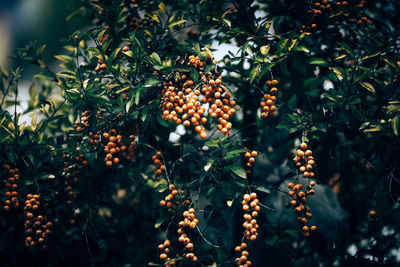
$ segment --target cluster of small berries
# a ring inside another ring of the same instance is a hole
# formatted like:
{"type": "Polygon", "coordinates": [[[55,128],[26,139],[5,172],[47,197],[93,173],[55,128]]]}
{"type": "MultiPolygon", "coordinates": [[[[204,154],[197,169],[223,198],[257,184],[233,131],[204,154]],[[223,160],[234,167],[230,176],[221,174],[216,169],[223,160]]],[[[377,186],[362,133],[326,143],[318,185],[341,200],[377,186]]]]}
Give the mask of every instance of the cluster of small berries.
{"type": "Polygon", "coordinates": [[[307,149],[307,144],[305,143],[301,143],[299,148],[296,152],[297,155],[293,158],[293,160],[301,173],[303,173],[304,178],[311,178],[315,176],[314,172],[312,171],[315,163],[314,158],[312,155],[312,151],[309,149],[307,149]]]}
{"type": "Polygon", "coordinates": [[[295,184],[291,182],[286,186],[289,188],[289,196],[291,197],[291,201],[287,205],[286,207],[293,207],[293,209],[297,215],[297,220],[303,225],[302,228],[304,236],[309,236],[309,232],[317,229],[315,225],[309,226],[307,225],[309,220],[312,216],[310,209],[306,204],[307,198],[309,195],[313,195],[316,191],[312,188],[316,185],[315,181],[311,180],[305,192],[301,190],[304,186],[301,184],[295,184]]]}
{"type": "Polygon", "coordinates": [[[252,263],[249,259],[248,261],[249,253],[246,249],[247,248],[247,244],[242,242],[240,246],[236,246],[235,249],[236,252],[240,253],[240,256],[235,259],[235,262],[237,266],[242,267],[247,267],[253,264],[252,263]]]}
{"type": "Polygon", "coordinates": [[[135,135],[130,135],[131,144],[127,147],[125,146],[121,135],[117,135],[117,131],[114,129],[112,129],[108,132],[103,132],[103,138],[108,141],[107,145],[105,146],[104,151],[106,155],[104,160],[107,166],[117,165],[120,161],[119,154],[123,155],[127,160],[131,160],[134,154],[134,149],[136,145],[135,139],[135,135]]]}
{"type": "Polygon", "coordinates": [[[72,205],[73,202],[77,195],[76,191],[77,187],[77,184],[79,180],[79,175],[83,166],[88,165],[88,161],[85,158],[83,153],[80,154],[76,156],[73,156],[69,157],[67,153],[63,153],[62,155],[64,160],[64,166],[63,170],[62,175],[65,179],[64,183],[66,191],[68,195],[67,205],[72,205]]]}
{"type": "Polygon", "coordinates": [[[35,216],[35,214],[38,210],[40,205],[40,200],[39,202],[40,195],[36,194],[27,194],[24,208],[25,214],[26,219],[24,224],[25,230],[26,235],[25,242],[26,247],[32,247],[38,244],[43,248],[46,248],[45,242],[46,238],[51,232],[51,228],[53,224],[46,216],[40,215],[35,216]]]}
{"type": "Polygon", "coordinates": [[[191,251],[189,252],[184,254],[184,255],[187,259],[191,259],[194,263],[195,262],[197,261],[197,256],[192,252],[194,247],[194,246],[190,239],[184,231],[184,227],[189,227],[193,229],[197,226],[198,222],[198,220],[195,216],[195,209],[193,208],[189,208],[189,209],[183,212],[183,214],[184,220],[179,222],[179,227],[177,233],[181,235],[179,236],[178,240],[179,242],[184,244],[186,250],[191,251]]]}
{"type": "Polygon", "coordinates": [[[198,70],[200,75],[201,87],[195,84],[194,78],[190,77],[190,73],[183,74],[177,73],[177,78],[173,78],[163,83],[162,92],[163,100],[161,109],[163,112],[162,119],[174,121],[178,124],[183,123],[184,127],[195,126],[195,131],[199,133],[201,138],[205,139],[207,136],[204,125],[208,121],[205,114],[206,110],[205,104],[209,103],[209,109],[208,114],[214,118],[218,118],[218,123],[217,128],[225,135],[229,135],[232,124],[228,120],[235,112],[234,106],[237,105],[235,101],[231,99],[231,95],[222,84],[222,78],[214,69],[209,73],[205,73],[205,67],[207,63],[211,63],[210,57],[207,62],[202,60],[198,57],[191,55],[188,61],[183,60],[180,64],[190,66],[198,70]]]}
{"type": "Polygon", "coordinates": [[[85,110],[85,111],[81,113],[81,117],[80,121],[77,121],[75,122],[76,130],[79,132],[83,130],[83,126],[84,127],[88,128],[89,126],[89,120],[91,116],[90,112],[89,110],[85,110]]]}
{"type": "Polygon", "coordinates": [[[98,59],[97,67],[96,65],[95,71],[99,73],[99,74],[103,73],[106,68],[107,70],[107,66],[103,61],[99,60],[98,59]]]}
{"type": "Polygon", "coordinates": [[[157,170],[155,172],[155,176],[159,176],[161,175],[164,170],[165,172],[166,167],[165,166],[162,162],[162,154],[159,150],[152,158],[153,161],[157,168],[157,170]]]}
{"type": "Polygon", "coordinates": [[[257,194],[254,192],[250,193],[252,194],[244,194],[242,204],[242,208],[245,213],[242,217],[246,220],[243,224],[245,237],[249,240],[255,240],[258,236],[258,232],[257,230],[259,227],[255,218],[258,216],[258,211],[260,210],[259,201],[257,198],[257,194]]]}
{"type": "Polygon", "coordinates": [[[248,151],[244,153],[244,156],[246,160],[246,165],[245,172],[249,174],[250,173],[252,172],[253,165],[258,154],[257,151],[252,151],[250,152],[248,151]]]}
{"type": "Polygon", "coordinates": [[[315,0],[313,4],[311,9],[308,10],[308,12],[311,17],[311,23],[302,26],[300,32],[308,32],[316,30],[318,26],[317,22],[322,20],[323,17],[328,20],[334,20],[338,21],[342,19],[350,23],[356,23],[357,25],[370,24],[373,22],[364,14],[359,13],[365,8],[366,2],[365,0],[350,0],[346,1],[320,0],[315,0]]]}
{"type": "Polygon", "coordinates": [[[172,184],[170,184],[169,187],[170,192],[165,198],[165,199],[160,201],[160,206],[164,207],[165,205],[167,208],[171,208],[174,204],[173,203],[173,198],[178,194],[178,190],[176,190],[174,185],[172,184]]]}
{"type": "Polygon", "coordinates": [[[172,267],[176,266],[176,262],[175,261],[171,261],[171,258],[168,257],[168,254],[170,251],[169,247],[171,243],[170,242],[167,238],[164,242],[164,243],[159,244],[158,247],[162,252],[160,255],[160,259],[165,261],[165,266],[168,267],[172,267]]]}
{"type": "Polygon", "coordinates": [[[19,207],[18,195],[18,191],[17,193],[18,186],[17,182],[19,178],[19,169],[15,167],[12,167],[8,164],[3,164],[3,170],[5,173],[7,179],[4,179],[4,183],[6,188],[5,191],[5,199],[3,209],[7,211],[10,210],[11,205],[15,208],[19,207]]]}
{"type": "Polygon", "coordinates": [[[268,117],[272,117],[274,116],[277,109],[275,105],[276,98],[275,94],[279,91],[278,90],[276,86],[278,85],[278,81],[276,80],[267,80],[266,83],[267,89],[269,93],[264,94],[263,98],[265,99],[259,103],[262,109],[261,117],[265,119],[268,117]]]}
{"type": "Polygon", "coordinates": [[[96,144],[99,142],[100,142],[100,131],[98,131],[94,134],[91,132],[89,132],[89,144],[92,145],[94,150],[98,149],[97,148],[96,144]]]}

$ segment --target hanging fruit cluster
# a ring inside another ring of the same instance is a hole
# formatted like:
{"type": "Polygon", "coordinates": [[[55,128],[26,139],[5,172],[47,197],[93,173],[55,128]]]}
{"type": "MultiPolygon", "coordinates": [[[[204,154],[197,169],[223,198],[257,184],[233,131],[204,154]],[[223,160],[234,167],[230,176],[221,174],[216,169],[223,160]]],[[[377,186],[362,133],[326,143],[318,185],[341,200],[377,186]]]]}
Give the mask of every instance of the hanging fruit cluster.
{"type": "Polygon", "coordinates": [[[312,155],[312,151],[309,149],[307,149],[307,144],[305,143],[301,143],[299,148],[296,152],[297,155],[295,156],[293,160],[301,173],[303,173],[303,177],[307,178],[311,178],[315,175],[313,171],[312,172],[315,163],[314,158],[312,155]]]}
{"type": "Polygon", "coordinates": [[[197,256],[192,252],[194,247],[194,246],[190,239],[184,231],[184,227],[189,227],[193,229],[197,226],[198,222],[198,220],[195,216],[195,212],[194,208],[191,208],[183,212],[183,214],[184,220],[179,222],[178,234],[180,234],[180,235],[178,239],[179,242],[184,244],[185,245],[185,249],[191,252],[187,252],[183,255],[187,258],[195,262],[197,261],[197,256]]]}
{"type": "Polygon", "coordinates": [[[255,218],[258,216],[258,211],[260,210],[259,201],[257,198],[257,194],[253,192],[252,193],[243,195],[243,199],[242,204],[242,208],[245,213],[242,217],[246,220],[243,224],[245,237],[249,240],[255,240],[258,236],[258,232],[257,230],[259,227],[255,218]]]}
{"type": "Polygon", "coordinates": [[[327,23],[336,22],[341,22],[345,21],[350,24],[355,23],[358,25],[364,25],[371,24],[372,22],[367,15],[362,13],[362,11],[365,7],[367,2],[363,0],[333,1],[334,0],[316,0],[312,5],[312,7],[307,11],[310,16],[310,21],[301,27],[300,32],[311,32],[316,30],[320,25],[324,23],[324,19],[327,23]]]}
{"type": "MultiPolygon", "coordinates": [[[[156,165],[157,169],[155,172],[155,176],[159,176],[161,175],[164,170],[165,172],[165,165],[161,162],[163,161],[162,154],[159,150],[152,158],[154,164],[156,165]]],[[[173,186],[172,184],[170,187],[173,186]]]]}
{"type": "Polygon", "coordinates": [[[244,156],[246,161],[246,165],[245,172],[249,174],[250,173],[252,172],[253,165],[255,162],[255,158],[256,158],[258,154],[257,151],[248,151],[244,153],[244,156]]]}
{"type": "Polygon", "coordinates": [[[85,158],[83,153],[76,156],[70,155],[64,152],[62,154],[64,162],[63,161],[64,167],[62,173],[64,180],[65,189],[68,195],[67,205],[72,205],[77,195],[77,185],[79,180],[79,176],[81,172],[81,170],[84,166],[88,165],[88,161],[85,158]]]}
{"type": "Polygon", "coordinates": [[[51,232],[51,228],[53,224],[51,221],[48,221],[47,217],[39,214],[40,200],[39,202],[40,194],[27,194],[24,208],[25,216],[25,221],[24,225],[26,234],[25,243],[26,247],[33,247],[38,245],[42,248],[46,248],[45,242],[47,237],[51,232]]]}
{"type": "Polygon", "coordinates": [[[230,130],[233,124],[227,120],[235,113],[234,107],[237,103],[231,99],[231,95],[222,84],[222,78],[215,69],[211,69],[210,73],[206,73],[205,69],[207,64],[211,64],[211,57],[204,61],[199,58],[192,55],[188,59],[188,61],[183,60],[180,64],[190,66],[197,70],[199,77],[191,77],[191,73],[176,73],[175,77],[169,79],[163,83],[162,92],[162,119],[176,122],[178,124],[183,124],[186,128],[191,125],[195,126],[195,131],[198,132],[203,139],[207,137],[206,131],[204,125],[207,121],[206,114],[206,108],[205,104],[209,104],[208,114],[213,118],[217,118],[218,122],[217,129],[225,135],[229,135],[230,130]],[[196,85],[197,78],[201,83],[196,85]]]}
{"type": "Polygon", "coordinates": [[[264,100],[260,102],[260,105],[262,109],[261,117],[264,119],[274,116],[277,109],[275,105],[276,98],[275,94],[279,91],[278,90],[276,86],[278,85],[278,81],[274,79],[275,80],[270,80],[266,81],[267,91],[269,92],[263,95],[264,100]]]}
{"type": "Polygon", "coordinates": [[[312,213],[310,212],[310,208],[306,205],[307,197],[314,194],[316,190],[312,189],[315,186],[316,182],[311,180],[308,185],[306,191],[302,191],[303,185],[301,184],[288,183],[287,187],[289,188],[289,196],[291,197],[291,201],[287,205],[287,207],[293,207],[293,209],[297,215],[297,220],[302,224],[302,228],[304,236],[309,236],[309,231],[316,231],[316,225],[308,226],[309,219],[312,217],[312,213]]]}
{"type": "Polygon", "coordinates": [[[249,253],[246,249],[247,248],[247,244],[242,242],[240,246],[236,246],[235,249],[236,252],[240,253],[240,256],[235,259],[235,262],[237,266],[242,267],[246,267],[251,265],[252,263],[249,259],[248,261],[249,253]]]}
{"type": "Polygon", "coordinates": [[[173,200],[173,199],[178,193],[178,192],[173,184],[170,184],[169,187],[170,193],[164,198],[165,199],[160,201],[160,206],[164,207],[165,205],[167,208],[171,208],[174,205],[173,200]]]}
{"type": "Polygon", "coordinates": [[[4,178],[4,183],[6,188],[5,191],[5,199],[3,209],[7,211],[12,207],[16,208],[19,206],[18,195],[18,191],[17,193],[18,186],[17,182],[19,179],[19,169],[15,167],[12,167],[8,164],[4,164],[3,166],[6,178],[5,180],[4,178]]]}
{"type": "Polygon", "coordinates": [[[89,144],[92,145],[93,149],[96,150],[97,150],[97,145],[96,145],[99,141],[100,143],[100,131],[98,131],[94,134],[91,132],[89,132],[89,144]]]}
{"type": "Polygon", "coordinates": [[[114,129],[112,129],[108,132],[103,132],[103,138],[109,142],[105,146],[104,151],[106,155],[104,160],[107,166],[117,165],[120,161],[119,155],[121,155],[127,159],[127,160],[131,160],[134,154],[134,149],[136,145],[135,138],[134,134],[129,136],[131,142],[127,149],[124,143],[121,135],[117,135],[117,131],[114,129]]]}
{"type": "Polygon", "coordinates": [[[170,252],[169,245],[170,247],[170,242],[167,238],[164,242],[164,243],[159,244],[158,248],[163,252],[160,255],[160,259],[165,261],[165,266],[168,267],[172,267],[176,266],[176,262],[175,261],[171,261],[171,258],[168,257],[168,253],[170,252]]]}
{"type": "Polygon", "coordinates": [[[95,71],[99,73],[100,74],[102,74],[103,73],[106,68],[107,70],[107,66],[103,61],[99,60],[96,66],[95,71]]]}
{"type": "Polygon", "coordinates": [[[88,128],[89,126],[89,121],[91,114],[90,110],[85,110],[85,111],[81,113],[81,117],[80,121],[77,121],[75,122],[76,130],[79,132],[83,130],[83,128],[88,128]]]}

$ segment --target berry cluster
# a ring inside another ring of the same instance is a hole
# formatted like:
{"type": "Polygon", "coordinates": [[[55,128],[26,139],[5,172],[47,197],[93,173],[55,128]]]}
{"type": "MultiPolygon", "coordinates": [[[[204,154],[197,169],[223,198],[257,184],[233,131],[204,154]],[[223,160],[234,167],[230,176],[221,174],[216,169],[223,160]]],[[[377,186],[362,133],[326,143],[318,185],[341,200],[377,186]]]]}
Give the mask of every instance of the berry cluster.
{"type": "Polygon", "coordinates": [[[255,161],[255,156],[256,158],[258,154],[257,151],[252,151],[250,152],[248,151],[244,153],[244,156],[246,160],[246,168],[245,170],[248,174],[252,172],[253,165],[255,161]]]}
{"type": "Polygon", "coordinates": [[[107,66],[103,61],[99,60],[95,69],[95,71],[99,73],[99,74],[103,73],[106,68],[107,70],[107,66]]]}
{"type": "Polygon", "coordinates": [[[308,13],[310,16],[310,22],[305,25],[303,25],[300,31],[301,33],[313,31],[317,29],[320,23],[323,23],[323,20],[332,21],[346,21],[351,24],[355,23],[358,25],[364,25],[373,23],[366,15],[360,12],[365,8],[366,2],[365,0],[332,1],[324,0],[316,0],[308,11],[308,13]]]}
{"type": "Polygon", "coordinates": [[[301,173],[303,173],[303,177],[307,178],[311,178],[314,177],[313,167],[315,163],[314,158],[312,155],[312,151],[308,149],[307,151],[307,144],[305,143],[301,143],[299,148],[296,152],[297,155],[295,156],[293,160],[301,173]]]}
{"type": "Polygon", "coordinates": [[[247,194],[243,195],[242,208],[245,213],[242,217],[246,220],[243,224],[244,230],[245,228],[244,234],[247,240],[254,240],[257,238],[258,234],[257,230],[259,227],[255,218],[258,216],[258,211],[260,210],[259,201],[257,198],[257,194],[253,192],[251,194],[247,194]]]}
{"type": "Polygon", "coordinates": [[[206,63],[211,63],[210,57],[207,62],[203,61],[198,57],[192,55],[187,62],[183,60],[180,64],[190,66],[198,70],[201,83],[196,85],[193,77],[190,77],[190,73],[181,74],[177,72],[176,78],[172,78],[163,83],[162,94],[162,119],[174,121],[178,124],[183,123],[184,127],[195,126],[195,131],[199,133],[201,138],[206,138],[207,136],[204,125],[208,121],[205,114],[206,110],[205,104],[209,103],[209,109],[208,114],[214,118],[218,118],[218,123],[217,128],[225,135],[229,135],[232,124],[228,120],[235,112],[234,106],[237,105],[235,101],[231,99],[231,95],[223,85],[221,77],[213,68],[209,74],[205,72],[206,63]]]}
{"type": "Polygon", "coordinates": [[[66,191],[68,195],[67,205],[72,205],[74,199],[76,198],[77,194],[76,190],[78,181],[79,181],[79,175],[83,166],[88,165],[88,161],[87,161],[82,153],[76,156],[72,156],[68,159],[69,157],[67,153],[63,153],[62,155],[64,160],[64,166],[63,170],[62,175],[65,179],[64,183],[66,191]]]}
{"type": "Polygon", "coordinates": [[[236,252],[240,253],[240,256],[237,258],[235,260],[236,265],[240,267],[246,267],[251,265],[252,263],[252,262],[248,260],[249,252],[245,249],[247,248],[247,244],[242,242],[240,246],[236,246],[235,249],[236,252]]]}
{"type": "Polygon", "coordinates": [[[160,259],[165,261],[165,266],[168,267],[172,267],[176,266],[176,262],[174,261],[168,262],[171,260],[168,256],[169,251],[170,253],[169,245],[170,247],[170,242],[167,238],[164,242],[164,243],[159,244],[158,248],[163,251],[162,252],[160,255],[160,259]]]}
{"type": "Polygon", "coordinates": [[[302,191],[303,185],[301,184],[288,183],[287,187],[289,188],[289,196],[291,197],[291,201],[287,204],[287,208],[292,206],[294,210],[297,214],[297,220],[303,225],[302,228],[304,236],[309,236],[309,230],[314,231],[317,229],[315,225],[308,227],[308,221],[312,216],[312,214],[309,207],[305,205],[308,195],[312,195],[316,192],[312,188],[316,185],[315,181],[310,181],[306,191],[302,191]]]}
{"type": "Polygon", "coordinates": [[[100,131],[98,131],[94,134],[91,132],[89,132],[89,144],[92,145],[94,150],[98,149],[97,148],[96,144],[99,142],[100,142],[100,131]]]}
{"type": "Polygon", "coordinates": [[[4,180],[5,188],[6,186],[5,193],[5,199],[3,209],[7,211],[10,210],[11,205],[16,208],[19,206],[18,195],[18,191],[17,193],[18,186],[17,182],[19,178],[19,169],[15,167],[11,167],[8,163],[3,165],[7,179],[4,180]]]}
{"type": "MultiPolygon", "coordinates": [[[[194,246],[190,239],[184,231],[184,227],[189,227],[193,229],[197,226],[198,222],[198,220],[195,216],[195,212],[194,208],[191,208],[183,212],[183,214],[184,220],[179,222],[179,227],[177,233],[181,235],[178,239],[178,241],[184,244],[185,244],[185,248],[189,251],[193,251],[194,246]]],[[[189,252],[184,254],[187,259],[191,259],[193,262],[197,262],[197,258],[193,252],[189,252]]]]}
{"type": "Polygon", "coordinates": [[[162,160],[162,154],[159,150],[152,158],[154,164],[156,165],[157,169],[155,172],[155,176],[160,176],[165,169],[165,165],[163,165],[162,160]]]}
{"type": "Polygon", "coordinates": [[[81,117],[80,121],[77,121],[75,122],[76,130],[79,132],[83,130],[83,127],[89,127],[89,120],[91,115],[89,110],[85,110],[85,111],[81,113],[81,117]]]}
{"type": "Polygon", "coordinates": [[[48,220],[46,216],[40,215],[35,216],[38,210],[40,205],[40,200],[39,202],[40,195],[36,194],[27,194],[24,208],[25,214],[26,219],[24,224],[26,236],[25,243],[26,247],[32,247],[38,244],[43,248],[46,248],[45,244],[45,240],[47,236],[51,233],[52,222],[48,220]]]}
{"type": "Polygon", "coordinates": [[[277,108],[275,105],[276,98],[275,94],[279,91],[278,90],[276,86],[278,85],[278,81],[276,80],[267,80],[266,83],[267,89],[269,93],[265,94],[264,95],[264,100],[260,102],[260,107],[261,105],[262,109],[261,117],[265,119],[269,116],[272,117],[275,115],[275,110],[276,112],[277,108]]]}
{"type": "Polygon", "coordinates": [[[120,154],[128,160],[132,159],[134,152],[134,147],[136,146],[135,137],[134,135],[130,135],[131,144],[127,147],[125,146],[121,135],[117,135],[117,131],[114,129],[112,129],[108,132],[103,132],[103,138],[108,141],[107,145],[105,146],[104,151],[106,155],[104,160],[107,166],[111,166],[120,162],[120,158],[117,156],[120,154]]]}
{"type": "Polygon", "coordinates": [[[164,207],[165,205],[167,208],[171,208],[173,205],[173,199],[178,193],[178,192],[173,184],[170,184],[169,187],[170,192],[165,198],[165,199],[160,201],[160,206],[164,207]]]}

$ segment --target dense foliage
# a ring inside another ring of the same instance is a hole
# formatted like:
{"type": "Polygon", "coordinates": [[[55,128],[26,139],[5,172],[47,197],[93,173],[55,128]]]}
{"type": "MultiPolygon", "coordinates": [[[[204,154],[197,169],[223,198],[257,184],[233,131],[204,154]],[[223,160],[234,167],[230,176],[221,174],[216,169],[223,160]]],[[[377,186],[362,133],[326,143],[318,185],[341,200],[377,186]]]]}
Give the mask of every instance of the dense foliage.
{"type": "Polygon", "coordinates": [[[22,106],[19,83],[23,71],[20,67],[0,73],[0,150],[2,190],[0,253],[2,266],[52,266],[57,263],[67,266],[232,266],[236,264],[242,266],[343,266],[393,264],[400,262],[399,209],[400,169],[398,153],[399,149],[400,97],[398,74],[400,67],[398,2],[394,0],[370,1],[357,0],[209,1],[76,0],[78,8],[65,18],[80,22],[80,28],[69,37],[55,59],[61,64],[59,70],[44,60],[45,44],[33,44],[19,50],[14,58],[17,65],[30,63],[40,67],[28,90],[30,98],[26,110],[19,112],[22,106]],[[226,55],[218,62],[214,57],[215,50],[226,55]],[[22,122],[20,117],[28,113],[32,121],[22,122]]]}

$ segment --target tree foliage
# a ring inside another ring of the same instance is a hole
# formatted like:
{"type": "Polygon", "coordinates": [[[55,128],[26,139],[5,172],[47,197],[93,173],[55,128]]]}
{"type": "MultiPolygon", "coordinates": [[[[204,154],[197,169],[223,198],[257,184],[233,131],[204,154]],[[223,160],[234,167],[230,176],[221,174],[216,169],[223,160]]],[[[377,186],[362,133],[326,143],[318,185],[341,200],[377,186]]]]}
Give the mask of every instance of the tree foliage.
{"type": "Polygon", "coordinates": [[[79,0],[78,10],[73,10],[65,19],[80,21],[80,28],[64,41],[65,45],[55,58],[61,67],[57,69],[43,59],[46,45],[33,44],[20,49],[14,57],[17,62],[37,65],[40,69],[31,82],[27,106],[20,99],[22,68],[0,72],[1,109],[0,126],[0,149],[3,209],[1,213],[1,260],[7,266],[50,265],[61,261],[63,265],[148,266],[232,266],[242,254],[256,266],[291,265],[295,266],[393,264],[399,262],[398,208],[399,204],[399,140],[400,102],[398,73],[400,69],[398,1],[293,1],[227,1],[223,0],[147,1],[79,0]],[[21,115],[32,115],[31,121],[21,121],[21,115]],[[225,53],[218,62],[214,53],[225,53]]]}

